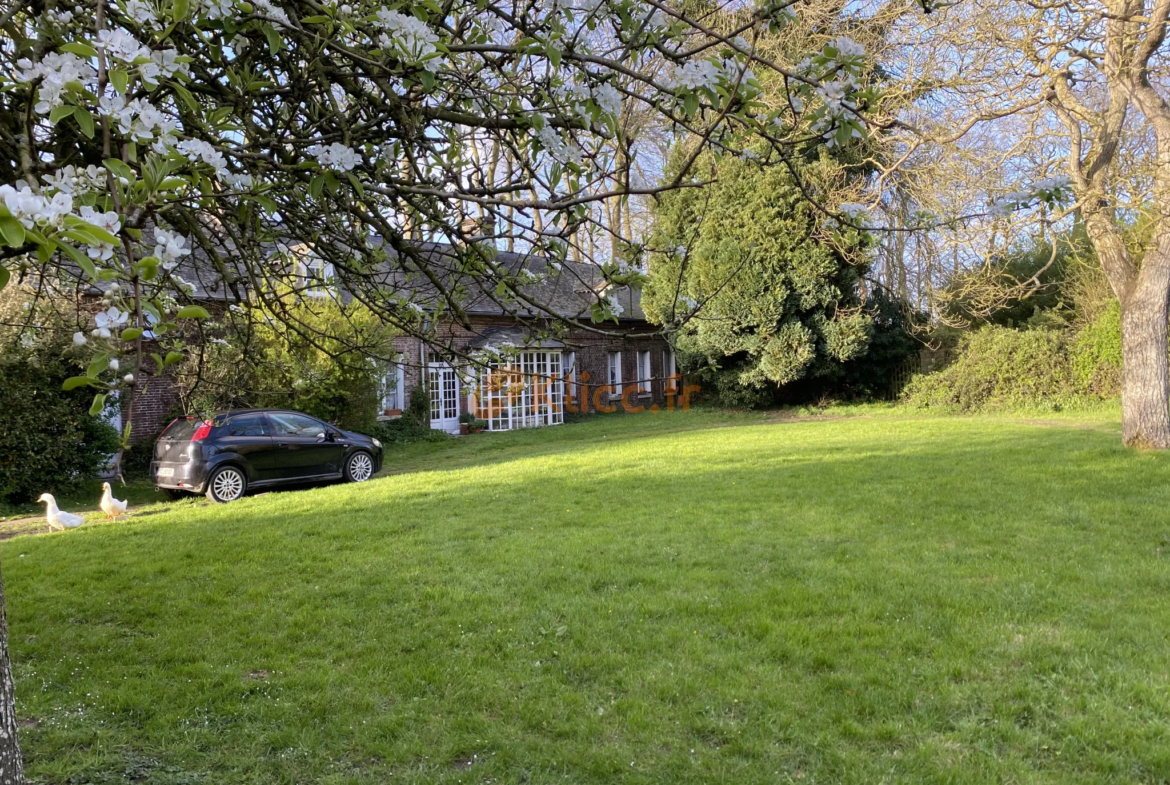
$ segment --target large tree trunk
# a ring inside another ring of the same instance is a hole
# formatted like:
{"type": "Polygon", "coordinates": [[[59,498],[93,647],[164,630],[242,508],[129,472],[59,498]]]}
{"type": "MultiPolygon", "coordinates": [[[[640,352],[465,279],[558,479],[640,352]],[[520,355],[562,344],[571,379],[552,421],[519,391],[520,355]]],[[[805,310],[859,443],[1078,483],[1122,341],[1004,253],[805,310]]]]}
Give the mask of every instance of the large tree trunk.
{"type": "Polygon", "coordinates": [[[1170,316],[1170,270],[1148,258],[1129,295],[1121,299],[1123,440],[1126,445],[1142,448],[1170,449],[1170,356],[1168,352],[1168,320],[1170,316]]]}
{"type": "Polygon", "coordinates": [[[15,687],[8,650],[8,636],[3,584],[0,577],[0,785],[24,785],[25,779],[17,732],[17,721],[15,707],[15,687]]]}

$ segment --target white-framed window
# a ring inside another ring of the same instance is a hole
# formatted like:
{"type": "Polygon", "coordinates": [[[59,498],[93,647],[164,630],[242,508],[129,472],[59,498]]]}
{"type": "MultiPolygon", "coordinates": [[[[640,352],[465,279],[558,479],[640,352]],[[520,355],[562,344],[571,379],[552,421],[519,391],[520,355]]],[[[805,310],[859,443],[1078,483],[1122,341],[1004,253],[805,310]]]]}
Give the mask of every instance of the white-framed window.
{"type": "Polygon", "coordinates": [[[404,367],[402,363],[393,363],[388,368],[383,380],[382,411],[405,409],[405,390],[404,367]]]}
{"type": "Polygon", "coordinates": [[[298,262],[297,271],[298,287],[305,296],[317,298],[330,297],[333,293],[332,283],[334,276],[334,266],[317,257],[311,256],[298,262]]]}
{"type": "Polygon", "coordinates": [[[637,371],[639,391],[642,393],[652,393],[652,387],[651,354],[649,350],[637,351],[637,371]]]}
{"type": "Polygon", "coordinates": [[[610,352],[608,356],[608,382],[610,389],[610,393],[614,395],[620,395],[622,382],[621,363],[621,352],[610,352]]]}
{"type": "Polygon", "coordinates": [[[493,365],[480,374],[476,416],[487,421],[489,430],[496,431],[563,423],[564,413],[564,378],[562,374],[563,355],[559,351],[521,351],[509,365],[493,365]]]}
{"type": "Polygon", "coordinates": [[[668,350],[663,351],[663,365],[664,369],[665,389],[667,393],[673,393],[677,391],[678,383],[678,379],[674,378],[676,374],[676,363],[674,350],[668,350]]]}
{"type": "Polygon", "coordinates": [[[577,396],[577,381],[576,354],[574,351],[562,352],[562,377],[564,380],[566,393],[575,399],[577,396]]]}

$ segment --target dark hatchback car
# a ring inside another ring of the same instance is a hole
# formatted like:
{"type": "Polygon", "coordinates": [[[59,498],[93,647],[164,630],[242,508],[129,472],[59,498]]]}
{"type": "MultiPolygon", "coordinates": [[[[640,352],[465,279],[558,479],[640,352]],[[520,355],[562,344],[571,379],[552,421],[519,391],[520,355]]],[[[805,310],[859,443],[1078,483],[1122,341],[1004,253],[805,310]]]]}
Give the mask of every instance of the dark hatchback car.
{"type": "Polygon", "coordinates": [[[157,488],[173,492],[205,493],[214,502],[228,502],[240,498],[248,489],[312,481],[344,479],[353,482],[364,482],[380,470],[384,452],[378,439],[342,430],[302,413],[279,410],[242,410],[218,414],[209,419],[189,417],[174,420],[158,438],[151,466],[151,476],[157,488]]]}

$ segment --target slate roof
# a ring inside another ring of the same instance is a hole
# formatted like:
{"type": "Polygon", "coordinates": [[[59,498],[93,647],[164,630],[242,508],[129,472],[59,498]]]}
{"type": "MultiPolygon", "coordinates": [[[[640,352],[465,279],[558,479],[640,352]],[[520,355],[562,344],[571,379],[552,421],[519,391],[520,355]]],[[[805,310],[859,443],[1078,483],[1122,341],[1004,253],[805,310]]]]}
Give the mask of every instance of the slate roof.
{"type": "MultiPolygon", "coordinates": [[[[522,288],[522,292],[532,303],[517,302],[501,303],[495,293],[497,282],[493,276],[459,271],[456,249],[448,245],[427,243],[418,247],[427,259],[427,265],[439,277],[446,292],[460,291],[459,303],[469,315],[500,316],[514,314],[531,318],[552,315],[562,318],[588,320],[592,305],[602,297],[614,297],[622,310],[619,322],[645,321],[640,302],[640,293],[624,286],[603,294],[604,281],[598,266],[590,263],[566,261],[555,267],[545,257],[497,251],[493,261],[515,275],[524,269],[533,274],[536,282],[522,288]]],[[[203,263],[198,263],[190,256],[184,257],[174,272],[194,287],[191,297],[196,300],[234,301],[236,296],[207,258],[198,248],[193,255],[203,256],[203,263]]],[[[431,281],[418,270],[413,270],[408,258],[381,282],[395,291],[407,294],[425,310],[436,310],[442,295],[431,281]]],[[[248,278],[244,265],[237,263],[231,271],[241,283],[241,294],[245,291],[248,278]]],[[[271,253],[288,250],[273,244],[271,253]]],[[[372,243],[379,243],[381,238],[371,238],[372,243]]]]}

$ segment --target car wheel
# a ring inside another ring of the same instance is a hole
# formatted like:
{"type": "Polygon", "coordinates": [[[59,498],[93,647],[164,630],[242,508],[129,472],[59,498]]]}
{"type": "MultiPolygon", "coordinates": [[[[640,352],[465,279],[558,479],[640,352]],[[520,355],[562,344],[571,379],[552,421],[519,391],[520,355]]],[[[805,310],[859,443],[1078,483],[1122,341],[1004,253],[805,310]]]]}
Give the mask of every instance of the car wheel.
{"type": "Polygon", "coordinates": [[[346,464],[345,479],[350,482],[363,482],[369,479],[373,475],[374,469],[373,459],[369,453],[362,451],[356,451],[349,459],[346,464]]]}
{"type": "Polygon", "coordinates": [[[227,466],[218,469],[210,476],[206,493],[207,498],[214,502],[223,503],[234,501],[243,496],[247,487],[247,480],[242,470],[233,466],[227,466]]]}

